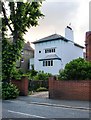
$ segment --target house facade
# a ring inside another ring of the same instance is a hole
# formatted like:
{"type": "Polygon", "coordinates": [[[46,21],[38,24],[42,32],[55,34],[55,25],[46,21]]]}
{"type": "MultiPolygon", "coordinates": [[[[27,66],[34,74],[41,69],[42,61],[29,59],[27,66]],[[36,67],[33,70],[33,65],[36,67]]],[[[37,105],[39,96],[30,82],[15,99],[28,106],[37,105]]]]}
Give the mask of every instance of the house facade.
{"type": "Polygon", "coordinates": [[[25,42],[23,49],[21,53],[22,55],[21,59],[18,61],[17,62],[17,68],[21,69],[21,71],[25,73],[26,72],[30,69],[30,57],[31,59],[34,58],[34,50],[31,46],[29,42],[27,42],[26,44],[25,42]]]}
{"type": "Polygon", "coordinates": [[[59,70],[63,69],[67,63],[74,59],[78,58],[79,57],[83,57],[83,47],[75,43],[74,44],[74,40],[73,31],[71,27],[67,26],[65,29],[65,37],[61,36],[62,35],[54,34],[49,36],[41,39],[34,42],[32,43],[35,44],[34,61],[34,69],[38,71],[44,71],[46,73],[50,73],[54,75],[58,74],[59,72],[59,70]]]}

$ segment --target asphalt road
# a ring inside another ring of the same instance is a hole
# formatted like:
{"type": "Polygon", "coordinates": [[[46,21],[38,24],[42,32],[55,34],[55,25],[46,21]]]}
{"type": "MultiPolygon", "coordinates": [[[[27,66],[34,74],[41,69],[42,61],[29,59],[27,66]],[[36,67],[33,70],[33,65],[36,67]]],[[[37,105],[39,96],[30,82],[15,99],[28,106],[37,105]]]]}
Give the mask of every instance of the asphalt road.
{"type": "Polygon", "coordinates": [[[89,118],[89,110],[77,109],[71,108],[59,107],[51,106],[41,105],[30,103],[24,102],[26,101],[16,100],[5,100],[7,101],[3,101],[2,106],[2,117],[5,118],[38,118],[42,119],[40,118],[44,119],[49,118],[47,119],[60,118],[89,118]]]}

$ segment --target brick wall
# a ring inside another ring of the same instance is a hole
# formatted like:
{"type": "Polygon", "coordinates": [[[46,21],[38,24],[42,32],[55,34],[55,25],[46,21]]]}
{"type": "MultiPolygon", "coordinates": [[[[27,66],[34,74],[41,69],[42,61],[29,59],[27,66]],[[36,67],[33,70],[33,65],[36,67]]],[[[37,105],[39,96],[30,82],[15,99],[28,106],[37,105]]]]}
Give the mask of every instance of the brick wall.
{"type": "Polygon", "coordinates": [[[12,80],[11,82],[17,86],[20,91],[20,95],[22,95],[27,96],[28,94],[28,79],[26,77],[22,77],[22,79],[20,80],[12,80]]]}
{"type": "Polygon", "coordinates": [[[91,61],[91,31],[87,32],[86,33],[86,39],[85,43],[86,49],[86,60],[91,61]]]}
{"type": "Polygon", "coordinates": [[[62,99],[77,100],[91,100],[91,94],[90,96],[91,91],[90,87],[91,85],[91,81],[89,80],[83,81],[85,80],[76,81],[72,80],[74,81],[59,81],[54,78],[54,77],[50,77],[52,78],[49,78],[49,98],[54,99],[62,99]]]}

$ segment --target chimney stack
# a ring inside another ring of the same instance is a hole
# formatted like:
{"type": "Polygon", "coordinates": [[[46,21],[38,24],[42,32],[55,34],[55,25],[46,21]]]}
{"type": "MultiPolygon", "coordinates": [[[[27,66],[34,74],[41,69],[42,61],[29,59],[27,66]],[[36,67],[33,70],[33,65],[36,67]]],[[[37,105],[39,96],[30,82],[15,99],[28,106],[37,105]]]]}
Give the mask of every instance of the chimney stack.
{"type": "Polygon", "coordinates": [[[65,38],[73,42],[74,42],[74,36],[72,28],[69,26],[68,25],[65,29],[65,38]]]}

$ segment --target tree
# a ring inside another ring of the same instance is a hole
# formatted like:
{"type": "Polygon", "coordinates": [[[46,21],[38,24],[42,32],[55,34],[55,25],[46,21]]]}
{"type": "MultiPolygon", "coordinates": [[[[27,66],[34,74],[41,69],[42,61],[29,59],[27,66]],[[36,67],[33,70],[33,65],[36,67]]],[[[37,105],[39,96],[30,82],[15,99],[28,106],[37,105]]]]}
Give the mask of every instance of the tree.
{"type": "Polygon", "coordinates": [[[8,8],[5,7],[5,3],[4,2],[0,3],[2,4],[2,12],[3,16],[2,21],[2,69],[3,79],[5,79],[9,82],[12,77],[12,74],[15,69],[16,62],[21,56],[21,51],[23,47],[24,41],[23,35],[27,32],[27,29],[33,26],[34,26],[38,25],[38,21],[41,17],[45,16],[41,13],[40,8],[42,4],[43,3],[39,1],[37,2],[24,2],[26,3],[20,2],[7,2],[8,4],[8,8]],[[11,43],[9,39],[8,41],[8,30],[10,30],[13,40],[11,43]],[[9,9],[9,14],[7,13],[7,9],[9,9]]]}
{"type": "Polygon", "coordinates": [[[72,62],[67,63],[63,71],[60,71],[59,75],[60,73],[59,77],[60,79],[67,80],[80,80],[91,79],[91,62],[89,62],[83,59],[83,58],[79,58],[77,59],[70,61],[72,62]]]}

